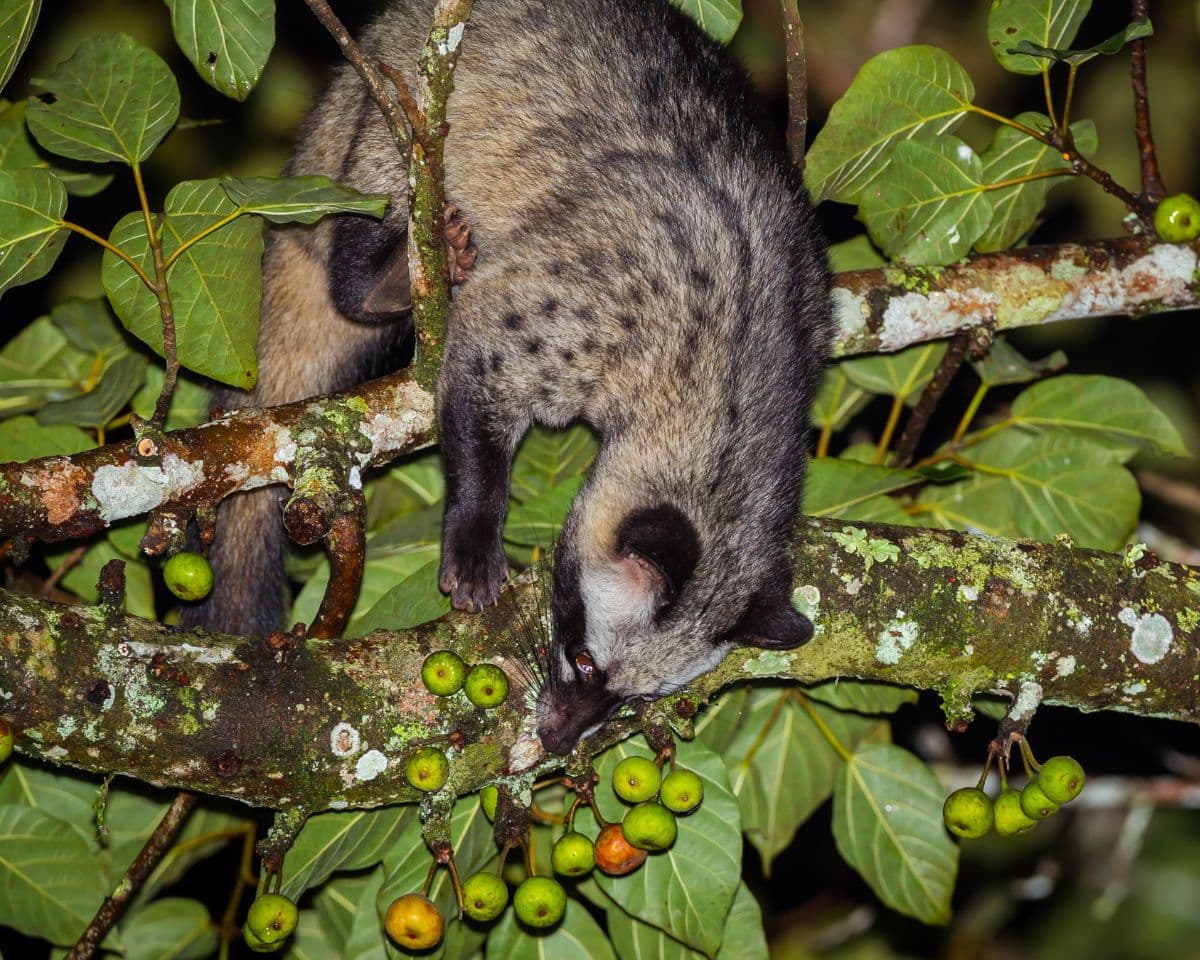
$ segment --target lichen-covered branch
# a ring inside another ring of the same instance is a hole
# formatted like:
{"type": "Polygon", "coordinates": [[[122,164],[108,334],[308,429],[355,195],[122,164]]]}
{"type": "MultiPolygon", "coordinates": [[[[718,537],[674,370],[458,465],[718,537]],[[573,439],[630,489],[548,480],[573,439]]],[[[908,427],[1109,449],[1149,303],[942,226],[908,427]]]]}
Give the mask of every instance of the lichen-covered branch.
{"type": "MultiPolygon", "coordinates": [[[[187,633],[99,608],[67,607],[13,594],[0,594],[0,697],[22,752],[88,770],[117,771],[151,783],[235,798],[266,807],[314,810],[372,806],[416,798],[404,775],[404,753],[415,741],[438,736],[463,747],[447,789],[460,794],[521,768],[531,777],[562,761],[541,756],[519,653],[545,604],[546,570],[539,566],[503,595],[501,604],[484,614],[454,614],[413,630],[342,640],[285,643],[187,633]],[[508,669],[515,688],[499,711],[484,713],[461,697],[439,702],[420,683],[420,666],[427,652],[448,646],[475,663],[488,657],[508,669]]],[[[859,677],[939,691],[950,721],[968,717],[973,693],[1000,690],[1012,694],[1014,717],[1045,701],[1086,710],[1112,709],[1200,723],[1200,570],[1160,563],[1139,548],[1115,554],[921,529],[810,520],[800,526],[796,543],[796,601],[813,615],[818,635],[808,646],[786,653],[739,647],[715,671],[654,707],[654,717],[685,729],[696,708],[723,687],[768,677],[811,683],[835,677],[859,677]]],[[[633,728],[620,716],[581,747],[590,755],[633,728]]]]}
{"type": "MultiPolygon", "coordinates": [[[[344,442],[362,464],[379,465],[434,441],[434,397],[405,372],[363,385],[338,396],[262,410],[244,409],[206,425],[164,436],[161,466],[138,463],[131,444],[117,444],[69,457],[52,457],[24,464],[0,464],[0,539],[61,540],[90,535],[119,520],[158,510],[176,529],[198,510],[211,509],[232,492],[297,479],[297,452],[310,446],[315,434],[325,443],[331,418],[337,425],[330,442],[344,442]]],[[[888,268],[842,273],[837,278],[834,295],[840,331],[834,350],[840,355],[895,349],[994,322],[998,330],[1068,319],[1193,308],[1200,305],[1200,281],[1196,281],[1200,245],[1175,245],[1130,238],[1089,244],[1067,244],[980,256],[948,268],[888,268]]]]}

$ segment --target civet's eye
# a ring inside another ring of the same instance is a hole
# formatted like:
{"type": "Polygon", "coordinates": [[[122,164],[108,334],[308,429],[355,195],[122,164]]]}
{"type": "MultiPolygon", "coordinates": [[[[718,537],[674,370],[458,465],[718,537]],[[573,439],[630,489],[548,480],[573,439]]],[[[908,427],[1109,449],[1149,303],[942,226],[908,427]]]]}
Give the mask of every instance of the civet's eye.
{"type": "Polygon", "coordinates": [[[585,679],[589,678],[593,675],[595,668],[594,662],[590,654],[585,651],[577,654],[574,659],[575,665],[578,672],[585,679]]]}

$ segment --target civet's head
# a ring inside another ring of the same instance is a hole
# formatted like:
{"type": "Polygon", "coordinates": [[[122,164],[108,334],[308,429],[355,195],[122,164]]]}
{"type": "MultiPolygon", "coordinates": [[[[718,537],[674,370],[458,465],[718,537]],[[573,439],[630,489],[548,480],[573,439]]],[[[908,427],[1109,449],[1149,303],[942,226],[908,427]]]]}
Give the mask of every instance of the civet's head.
{"type": "Polygon", "coordinates": [[[716,665],[735,644],[753,644],[769,648],[792,648],[812,638],[812,622],[793,608],[787,563],[767,564],[736,556],[737,544],[705,543],[683,508],[666,501],[606,516],[591,497],[580,496],[556,547],[551,640],[546,680],[537,705],[538,735],[547,751],[564,755],[623,704],[639,699],[653,699],[677,689],[716,665]]]}

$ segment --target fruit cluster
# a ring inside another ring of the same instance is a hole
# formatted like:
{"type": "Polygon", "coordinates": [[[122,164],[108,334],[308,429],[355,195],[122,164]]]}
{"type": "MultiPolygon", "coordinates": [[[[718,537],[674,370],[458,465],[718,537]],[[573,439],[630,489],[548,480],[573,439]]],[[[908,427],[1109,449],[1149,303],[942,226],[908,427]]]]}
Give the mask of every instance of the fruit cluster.
{"type": "Polygon", "coordinates": [[[949,795],[943,807],[943,817],[946,827],[957,836],[972,839],[983,837],[994,829],[999,836],[1010,837],[1027,832],[1038,822],[1056,813],[1061,805],[1074,799],[1082,791],[1085,781],[1084,770],[1078,762],[1069,756],[1056,756],[1039,765],[1033,758],[1026,741],[1021,740],[1022,754],[1030,780],[1020,792],[1008,786],[1001,767],[1002,788],[994,802],[983,790],[987,768],[977,787],[960,788],[949,795]]]}
{"type": "Polygon", "coordinates": [[[422,680],[429,692],[442,697],[452,696],[461,689],[474,706],[485,709],[496,709],[506,700],[509,686],[507,676],[500,667],[487,663],[474,665],[469,670],[461,657],[449,650],[439,650],[428,656],[422,665],[422,680]]]}

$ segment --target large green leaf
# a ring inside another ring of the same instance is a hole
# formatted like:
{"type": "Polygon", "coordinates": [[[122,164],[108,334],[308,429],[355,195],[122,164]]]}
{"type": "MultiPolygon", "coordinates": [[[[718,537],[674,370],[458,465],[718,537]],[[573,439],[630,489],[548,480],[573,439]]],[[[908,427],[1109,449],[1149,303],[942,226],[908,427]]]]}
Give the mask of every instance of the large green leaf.
{"type": "Polygon", "coordinates": [[[944,793],[935,776],[923,762],[902,748],[889,744],[866,744],[855,751],[841,767],[834,790],[833,832],[840,855],[862,876],[886,905],[924,922],[942,924],[948,922],[958,859],[958,848],[944,827],[942,816],[944,793]]]}
{"type": "Polygon", "coordinates": [[[1041,73],[1049,65],[1044,59],[1008,51],[1024,40],[1049,47],[1066,47],[1072,42],[1082,21],[1090,9],[1091,0],[994,0],[989,10],[987,30],[992,52],[1001,66],[1012,72],[1030,75],[1041,73]]]}
{"type": "Polygon", "coordinates": [[[73,828],[93,851],[98,850],[93,805],[96,799],[98,784],[95,779],[73,771],[55,770],[45,764],[25,758],[15,758],[5,766],[0,779],[0,806],[21,805],[30,807],[73,828]]]}
{"type": "Polygon", "coordinates": [[[354,213],[382,217],[391,199],[388,194],[366,194],[322,176],[270,178],[265,177],[244,179],[225,178],[220,182],[231,201],[248,212],[259,215],[274,223],[313,223],[325,216],[335,213],[354,213]]]}
{"type": "MultiPolygon", "coordinates": [[[[650,856],[641,868],[627,877],[596,876],[596,882],[603,892],[628,913],[667,932],[676,939],[711,956],[721,945],[724,919],[740,881],[741,835],[738,802],[730,790],[725,766],[720,757],[696,741],[679,743],[677,755],[678,764],[697,773],[705,783],[704,801],[694,813],[679,820],[677,841],[668,851],[650,856]]],[[[611,775],[616,763],[628,755],[652,753],[642,737],[620,743],[599,756],[597,766],[601,780],[595,792],[603,815],[610,820],[620,819],[626,807],[611,790],[611,775]]],[[[592,820],[589,815],[581,815],[576,822],[592,820]]]]}
{"type": "MultiPolygon", "coordinates": [[[[118,559],[125,561],[125,609],[133,615],[151,619],[155,618],[153,581],[149,567],[145,563],[131,562],[117,551],[107,540],[99,539],[92,544],[82,558],[72,564],[60,582],[61,586],[89,603],[95,603],[100,598],[96,587],[102,567],[111,560],[118,559]]],[[[74,545],[58,548],[46,554],[46,559],[52,568],[65,561],[74,548],[74,545]]]]}
{"type": "Polygon", "coordinates": [[[70,298],[56,305],[51,311],[50,319],[74,347],[91,353],[111,355],[126,352],[129,348],[124,334],[113,316],[108,304],[103,297],[90,298],[70,298]]]}
{"type": "MultiPolygon", "coordinates": [[[[704,955],[687,947],[653,925],[638,920],[614,905],[606,911],[606,918],[609,936],[620,960],[702,960],[704,955]]],[[[743,882],[739,887],[724,923],[724,938],[714,960],[767,960],[768,952],[759,904],[743,882]]]]}
{"type": "MultiPolygon", "coordinates": [[[[794,687],[754,689],[742,713],[739,729],[724,752],[731,787],[739,802],[743,830],[762,858],[764,869],[769,875],[774,857],[789,846],[798,828],[830,797],[841,761],[819,728],[796,700],[794,687]]],[[[835,710],[818,703],[813,708],[849,749],[867,737],[880,737],[887,727],[875,719],[835,710]]]]}
{"type": "Polygon", "coordinates": [[[859,234],[847,240],[830,245],[827,251],[831,270],[835,273],[858,270],[879,268],[885,266],[887,261],[875,248],[866,234],[859,234]]]}
{"type": "MultiPolygon", "coordinates": [[[[261,266],[263,243],[261,224],[247,216],[226,224],[188,248],[169,271],[168,280],[173,304],[179,361],[188,369],[241,388],[253,387],[256,377],[256,349],[262,281],[261,266]]],[[[216,180],[180,182],[167,196],[163,238],[164,254],[168,257],[187,240],[237,210],[216,180]]],[[[101,277],[107,294],[126,329],[163,355],[161,318],[157,300],[125,262],[106,250],[101,277]]],[[[113,229],[110,239],[153,277],[153,258],[142,213],[130,213],[113,229]]]]}
{"type": "Polygon", "coordinates": [[[827,368],[820,382],[810,413],[811,422],[818,428],[834,431],[843,429],[852,417],[870,402],[870,394],[850,381],[839,363],[827,368]]]}
{"type": "Polygon", "coordinates": [[[230,836],[229,832],[246,825],[246,821],[209,804],[223,803],[220,801],[205,801],[190,814],[174,846],[165,854],[139,892],[138,901],[146,902],[155,897],[161,890],[178,882],[194,864],[216,853],[230,843],[241,839],[230,836]]]}
{"type": "MultiPolygon", "coordinates": [[[[1035,180],[989,191],[992,214],[991,222],[974,245],[979,252],[989,252],[1008,249],[1024,237],[1035,225],[1043,209],[1048,192],[1061,178],[1035,180]]],[[[1009,126],[1001,125],[982,157],[984,182],[994,184],[1052,170],[1070,172],[1071,166],[1058,151],[1009,126]]],[[[1095,124],[1090,120],[1081,120],[1071,125],[1075,146],[1085,156],[1091,156],[1098,147],[1095,124]]],[[[1043,133],[1051,128],[1048,118],[1036,112],[1018,114],[1015,121],[1043,133]]]]}
{"type": "Polygon", "coordinates": [[[804,495],[804,512],[812,516],[843,517],[847,511],[877,496],[909,486],[921,480],[920,474],[911,471],[826,457],[810,461],[804,495]]]}
{"type": "Polygon", "coordinates": [[[18,63],[30,40],[41,8],[41,0],[0,0],[0,91],[4,88],[13,75],[18,63]]]}
{"type": "Polygon", "coordinates": [[[1156,448],[1164,453],[1185,456],[1189,453],[1179,433],[1165,413],[1155,406],[1138,386],[1126,380],[1107,376],[1065,374],[1037,383],[1023,391],[1012,404],[1012,419],[1020,425],[1041,430],[1064,430],[1081,437],[1156,448]]]}
{"type": "Polygon", "coordinates": [[[386,935],[376,910],[376,903],[384,878],[384,868],[380,865],[369,873],[335,877],[321,887],[313,901],[327,937],[336,948],[339,960],[385,960],[387,955],[385,943],[386,935]]]}
{"type": "Polygon", "coordinates": [[[177,42],[202,78],[221,93],[240,101],[247,97],[259,79],[274,42],[275,0],[165,0],[171,12],[173,30],[177,42]]]}
{"type": "MultiPolygon", "coordinates": [[[[167,430],[176,430],[197,425],[209,419],[212,398],[208,390],[191,376],[183,375],[178,378],[172,396],[166,423],[167,430]]],[[[130,405],[134,412],[145,419],[149,419],[153,413],[162,388],[164,375],[162,367],[151,365],[146,369],[145,384],[132,399],[130,405]]]]}
{"type": "Polygon", "coordinates": [[[62,225],[66,204],[66,191],[61,181],[46,169],[26,168],[15,170],[0,170],[0,293],[12,287],[37,280],[48,272],[62,249],[67,231],[62,225]]]}
{"type": "Polygon", "coordinates": [[[583,483],[581,475],[567,479],[539,495],[518,504],[510,510],[505,523],[504,532],[505,540],[525,546],[536,546],[546,550],[556,539],[569,512],[576,495],[583,483]]]}
{"type": "Polygon", "coordinates": [[[854,680],[835,679],[806,688],[805,693],[811,698],[838,709],[870,715],[892,713],[904,705],[918,702],[918,692],[913,688],[893,686],[889,684],[854,680]]]}
{"type": "Polygon", "coordinates": [[[956,484],[926,488],[918,498],[919,518],[924,524],[977,531],[998,536],[1051,540],[1065,532],[1079,546],[1110,550],[1119,549],[1135,526],[1141,498],[1131,473],[1118,464],[1112,450],[1070,435],[1034,434],[1009,428],[967,449],[963,455],[976,472],[970,479],[956,484]]]}
{"type": "Polygon", "coordinates": [[[515,458],[512,473],[512,495],[520,501],[531,500],[548,492],[568,479],[582,475],[594,459],[598,446],[595,436],[585,426],[577,425],[564,430],[552,430],[538,426],[532,429],[522,443],[515,458]]]}
{"type": "Polygon", "coordinates": [[[984,385],[991,387],[1004,385],[1029,383],[1048,373],[1057,372],[1067,365],[1066,355],[1061,351],[1056,351],[1040,361],[1031,361],[1025,357],[1002,336],[997,336],[982,359],[969,359],[969,363],[984,385]]]}
{"type": "Polygon", "coordinates": [[[94,367],[94,358],[87,353],[74,347],[49,317],[40,317],[19,332],[0,349],[0,416],[8,416],[38,409],[48,402],[79,396],[94,367]]]}
{"type": "Polygon", "coordinates": [[[37,413],[36,420],[43,425],[69,424],[82,427],[96,428],[105,426],[124,408],[144,382],[147,368],[146,358],[140,354],[124,353],[108,366],[91,390],[71,399],[49,403],[37,413]]]}
{"type": "Polygon", "coordinates": [[[353,619],[347,631],[347,636],[359,636],[377,629],[402,630],[436,619],[450,610],[450,599],[440,592],[438,584],[439,563],[435,558],[395,584],[359,617],[353,619]]]}
{"type": "Polygon", "coordinates": [[[7,462],[20,462],[48,456],[69,455],[90,449],[96,445],[88,434],[73,426],[62,426],[44,427],[30,416],[19,416],[0,422],[0,460],[7,462]]]}
{"type": "Polygon", "coordinates": [[[698,23],[706,33],[721,43],[727,43],[735,34],[742,19],[741,0],[671,0],[698,23]]]}
{"type": "Polygon", "coordinates": [[[1114,55],[1122,51],[1127,43],[1153,35],[1153,28],[1148,18],[1142,17],[1131,22],[1121,31],[1090,47],[1079,49],[1053,48],[1026,40],[1019,41],[1015,47],[1008,50],[1011,55],[1025,55],[1038,59],[1055,62],[1063,62],[1077,67],[1100,55],[1114,55]]]}
{"type": "Polygon", "coordinates": [[[44,148],[62,156],[92,162],[120,161],[131,164],[145,160],[175,123],[179,112],[179,90],[168,66],[154,53],[124,34],[105,34],[85,39],[71,58],[59,66],[51,77],[34,81],[42,92],[31,100],[26,116],[30,131],[44,148]]]}
{"type": "Polygon", "coordinates": [[[41,811],[27,806],[3,805],[0,809],[0,915],[8,925],[29,936],[50,941],[61,946],[72,945],[91,919],[107,892],[100,868],[87,842],[71,827],[41,811]]]}
{"type": "Polygon", "coordinates": [[[870,59],[860,70],[844,95],[835,103],[826,122],[807,153],[804,178],[816,203],[828,199],[858,204],[868,188],[889,165],[888,150],[899,141],[920,135],[941,134],[955,128],[967,111],[975,92],[968,73],[949,53],[937,47],[918,45],[888,50],[870,59]]]}
{"type": "Polygon", "coordinates": [[[18,169],[32,167],[48,167],[63,183],[68,193],[77,196],[91,196],[105,188],[113,179],[111,174],[94,172],[95,168],[91,165],[71,162],[49,164],[36,149],[25,120],[28,103],[24,100],[14,103],[0,100],[0,169],[18,169]]]}
{"type": "Polygon", "coordinates": [[[297,928],[284,952],[278,955],[284,960],[342,960],[338,956],[337,948],[324,929],[315,910],[301,910],[297,928]]]}
{"type": "Polygon", "coordinates": [[[531,931],[519,924],[512,909],[507,910],[488,935],[486,960],[546,960],[550,958],[577,958],[581,960],[616,960],[616,956],[607,936],[581,903],[569,899],[563,920],[547,932],[531,931]]]}
{"type": "Polygon", "coordinates": [[[411,820],[416,820],[415,808],[411,806],[393,806],[371,810],[321,813],[312,817],[306,822],[286,856],[284,864],[284,882],[280,892],[296,900],[305,890],[318,886],[336,871],[363,869],[380,862],[399,840],[411,820]]]}
{"type": "Polygon", "coordinates": [[[892,148],[886,169],[860,200],[860,214],[873,240],[888,256],[916,265],[945,265],[962,258],[985,231],[992,218],[991,202],[983,188],[983,167],[979,156],[959,138],[947,134],[935,137],[901,141],[892,148]]]}
{"type": "Polygon", "coordinates": [[[940,342],[916,345],[896,353],[864,357],[842,362],[840,366],[852,383],[872,393],[900,397],[911,405],[916,402],[920,394],[935,372],[946,350],[946,343],[940,342]]]}
{"type": "Polygon", "coordinates": [[[218,934],[206,907],[198,901],[180,897],[170,897],[157,900],[130,914],[122,923],[122,934],[127,946],[124,960],[200,960],[213,954],[217,947],[218,934]]]}

